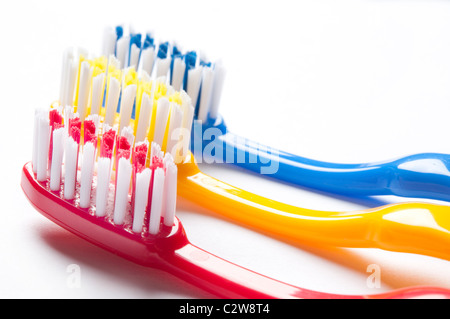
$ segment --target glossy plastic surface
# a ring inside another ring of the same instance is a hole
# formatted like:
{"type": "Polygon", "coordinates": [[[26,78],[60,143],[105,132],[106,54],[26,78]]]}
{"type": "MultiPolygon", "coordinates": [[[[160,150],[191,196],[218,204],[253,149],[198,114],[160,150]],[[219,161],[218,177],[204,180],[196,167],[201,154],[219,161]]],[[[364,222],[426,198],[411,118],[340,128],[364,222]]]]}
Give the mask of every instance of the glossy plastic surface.
{"type": "Polygon", "coordinates": [[[21,185],[25,194],[33,206],[45,216],[62,227],[98,246],[122,257],[142,265],[162,269],[192,284],[223,298],[445,298],[450,299],[450,290],[436,287],[415,287],[374,295],[343,295],[323,293],[300,288],[274,280],[228,262],[209,253],[189,243],[181,223],[177,219],[171,229],[165,229],[160,236],[150,237],[131,232],[128,226],[115,226],[108,217],[97,217],[88,209],[82,209],[78,207],[77,200],[70,201],[64,200],[59,192],[50,192],[47,183],[41,183],[36,180],[30,163],[24,165],[22,173],[21,185]]]}
{"type": "Polygon", "coordinates": [[[359,248],[379,248],[390,251],[414,253],[450,260],[450,206],[421,203],[408,203],[394,204],[367,210],[347,212],[320,211],[296,207],[265,198],[235,187],[208,176],[199,170],[192,157],[183,164],[179,165],[179,173],[178,194],[188,200],[208,209],[212,212],[247,226],[253,229],[257,229],[274,237],[305,244],[314,245],[320,244],[332,246],[359,248]]]}
{"type": "Polygon", "coordinates": [[[342,164],[317,161],[271,148],[235,135],[227,129],[223,119],[219,117],[216,121],[211,119],[204,125],[193,125],[191,149],[198,161],[202,155],[202,161],[210,162],[229,163],[253,172],[296,185],[326,192],[354,196],[393,195],[414,198],[424,198],[437,200],[450,201],[450,155],[434,153],[423,153],[378,163],[342,164]],[[268,170],[270,161],[277,161],[276,170],[268,170]],[[230,158],[226,153],[233,150],[234,157],[230,158]],[[245,157],[245,161],[239,160],[237,156],[245,157]],[[214,138],[209,137],[212,133],[214,138]]]}

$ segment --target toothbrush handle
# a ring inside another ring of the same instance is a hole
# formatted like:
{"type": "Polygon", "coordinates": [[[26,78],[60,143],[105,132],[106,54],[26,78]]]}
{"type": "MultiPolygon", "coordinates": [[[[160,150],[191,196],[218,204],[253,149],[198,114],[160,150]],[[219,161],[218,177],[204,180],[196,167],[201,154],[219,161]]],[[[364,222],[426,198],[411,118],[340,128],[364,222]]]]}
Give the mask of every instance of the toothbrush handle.
{"type": "MultiPolygon", "coordinates": [[[[450,298],[450,290],[434,287],[413,287],[396,290],[386,293],[370,295],[352,295],[325,293],[301,288],[270,278],[236,265],[209,253],[189,243],[187,245],[177,250],[173,254],[165,255],[163,259],[168,262],[163,268],[170,273],[221,298],[240,299],[289,299],[293,298],[312,299],[392,299],[437,297],[444,298],[450,298]]],[[[264,308],[260,306],[250,311],[258,311],[263,314],[264,308]]]]}
{"type": "Polygon", "coordinates": [[[262,145],[237,136],[230,132],[226,132],[214,141],[215,152],[212,156],[205,148],[202,156],[205,161],[215,160],[220,162],[233,164],[250,171],[300,186],[332,193],[355,196],[393,195],[407,197],[450,201],[450,155],[434,153],[422,153],[400,158],[395,160],[376,163],[352,164],[340,164],[318,161],[298,156],[262,145]]]}
{"type": "MultiPolygon", "coordinates": [[[[339,298],[339,295],[325,294],[294,287],[255,273],[225,261],[198,248],[189,243],[182,226],[176,219],[171,236],[158,239],[154,241],[146,242],[140,237],[103,219],[87,213],[83,210],[62,199],[57,193],[49,192],[47,186],[36,181],[30,162],[24,166],[22,175],[21,186],[26,196],[35,207],[45,216],[67,230],[104,249],[144,266],[161,268],[199,287],[207,290],[221,297],[234,298],[258,298],[262,297],[285,298],[291,297],[306,298],[339,298]]],[[[450,291],[438,288],[412,288],[381,295],[369,296],[375,298],[403,298],[436,295],[450,299],[450,291]]],[[[348,298],[352,296],[341,296],[348,298]]],[[[358,298],[363,296],[354,296],[358,298]]]]}
{"type": "Polygon", "coordinates": [[[184,170],[182,166],[178,173],[187,180],[179,183],[179,195],[205,208],[226,218],[286,240],[315,245],[323,245],[358,248],[379,248],[392,251],[421,254],[450,260],[450,208],[446,206],[421,203],[408,203],[389,205],[363,211],[349,212],[335,212],[319,211],[300,208],[282,203],[250,193],[217,180],[199,171],[184,170]]]}

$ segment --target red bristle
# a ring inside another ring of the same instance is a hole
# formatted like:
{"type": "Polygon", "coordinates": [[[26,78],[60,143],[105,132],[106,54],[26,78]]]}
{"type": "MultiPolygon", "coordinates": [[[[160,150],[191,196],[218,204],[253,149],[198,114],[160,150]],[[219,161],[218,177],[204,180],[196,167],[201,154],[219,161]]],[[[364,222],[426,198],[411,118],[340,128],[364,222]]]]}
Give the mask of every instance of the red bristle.
{"type": "Polygon", "coordinates": [[[62,123],[54,123],[53,126],[53,130],[57,130],[57,129],[65,127],[64,126],[64,124],[62,123]]]}
{"type": "Polygon", "coordinates": [[[114,147],[115,131],[112,129],[109,130],[103,134],[102,139],[100,152],[100,156],[103,157],[112,158],[113,151],[114,147]]]}
{"type": "Polygon", "coordinates": [[[58,110],[54,109],[52,109],[49,113],[49,118],[50,126],[53,127],[54,127],[55,124],[62,124],[63,118],[61,114],[58,110]]]}
{"type": "Polygon", "coordinates": [[[97,141],[96,128],[95,122],[91,120],[86,120],[84,123],[84,143],[92,142],[95,146],[97,145],[97,141]]]}
{"type": "Polygon", "coordinates": [[[81,122],[80,118],[72,118],[74,119],[69,119],[69,136],[73,138],[73,140],[77,142],[78,143],[80,143],[81,129],[81,122]]]}
{"type": "Polygon", "coordinates": [[[131,151],[129,150],[119,150],[118,157],[118,158],[122,158],[123,157],[127,159],[129,159],[131,155],[131,151]]]}
{"type": "Polygon", "coordinates": [[[155,169],[159,167],[159,168],[163,168],[164,167],[163,160],[163,159],[157,156],[153,156],[152,161],[152,165],[151,163],[150,168],[155,169]]]}
{"type": "Polygon", "coordinates": [[[132,163],[133,161],[133,170],[132,191],[132,211],[134,211],[134,207],[136,188],[136,174],[140,173],[145,169],[148,150],[148,144],[142,143],[137,145],[136,144],[133,154],[132,163]]]}
{"type": "Polygon", "coordinates": [[[136,146],[134,154],[133,164],[134,163],[136,169],[136,173],[140,173],[145,167],[148,150],[148,146],[146,144],[143,144],[136,146]]]}
{"type": "Polygon", "coordinates": [[[151,160],[150,168],[152,171],[152,173],[150,181],[148,197],[146,213],[146,217],[148,218],[150,214],[150,210],[152,203],[152,196],[154,184],[154,175],[155,171],[158,167],[163,169],[164,165],[163,160],[161,157],[155,155],[155,156],[152,157],[152,162],[151,160]]]}
{"type": "Polygon", "coordinates": [[[131,146],[129,142],[126,137],[122,136],[121,135],[118,139],[117,155],[117,159],[119,159],[122,157],[129,159],[131,154],[131,146]]]}
{"type": "Polygon", "coordinates": [[[50,167],[52,161],[53,145],[53,132],[54,130],[63,126],[63,118],[59,111],[55,109],[51,109],[49,113],[49,124],[51,129],[49,147],[49,152],[48,156],[49,160],[49,165],[50,167]]]}

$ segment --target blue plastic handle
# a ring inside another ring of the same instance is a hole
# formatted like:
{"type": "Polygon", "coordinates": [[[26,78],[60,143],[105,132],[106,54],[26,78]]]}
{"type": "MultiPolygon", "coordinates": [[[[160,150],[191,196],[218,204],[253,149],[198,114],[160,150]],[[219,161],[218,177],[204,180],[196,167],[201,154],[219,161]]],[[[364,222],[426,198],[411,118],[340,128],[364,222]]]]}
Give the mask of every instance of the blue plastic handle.
{"type": "MultiPolygon", "coordinates": [[[[191,138],[191,149],[197,161],[211,163],[227,163],[267,177],[299,186],[330,193],[351,196],[366,196],[393,195],[414,198],[424,198],[437,200],[450,201],[450,154],[427,153],[417,154],[389,161],[374,163],[350,164],[343,164],[317,161],[264,146],[244,138],[239,137],[228,131],[227,126],[220,116],[216,119],[208,119],[207,123],[201,123],[194,121],[191,138]]],[[[198,57],[195,51],[190,51],[183,55],[175,46],[173,55],[184,59],[186,66],[183,89],[187,90],[187,72],[195,66],[198,57]]],[[[168,55],[169,42],[159,44],[158,57],[163,58],[168,55]]],[[[144,43],[154,46],[153,39],[147,36],[144,43]]],[[[118,27],[116,31],[119,39],[122,35],[123,29],[118,27]]],[[[199,61],[204,65],[211,65],[209,62],[199,61]]]]}
{"type": "Polygon", "coordinates": [[[353,196],[366,196],[393,195],[414,198],[424,198],[437,200],[450,201],[450,154],[427,153],[417,154],[389,161],[374,163],[350,164],[341,164],[318,161],[276,150],[237,136],[228,130],[222,118],[215,120],[210,119],[207,123],[202,125],[199,121],[194,121],[191,139],[191,149],[197,161],[209,163],[225,163],[238,166],[246,170],[288,183],[316,190],[332,193],[353,196]]]}

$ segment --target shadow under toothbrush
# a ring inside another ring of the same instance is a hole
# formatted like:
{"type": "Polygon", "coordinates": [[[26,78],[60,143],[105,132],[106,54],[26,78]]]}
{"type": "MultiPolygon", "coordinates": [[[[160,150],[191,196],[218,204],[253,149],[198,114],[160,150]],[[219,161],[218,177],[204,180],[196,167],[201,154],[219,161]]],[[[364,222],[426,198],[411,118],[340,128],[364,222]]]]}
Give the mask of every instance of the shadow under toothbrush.
{"type": "MultiPolygon", "coordinates": [[[[89,243],[66,230],[57,226],[50,222],[48,227],[36,227],[36,231],[42,240],[59,254],[71,259],[75,263],[93,268],[93,271],[100,271],[107,281],[119,282],[115,285],[120,286],[120,282],[124,282],[124,285],[130,289],[136,289],[137,295],[152,299],[167,298],[178,298],[188,296],[195,298],[218,298],[209,293],[194,286],[187,286],[172,276],[158,269],[153,269],[130,262],[89,243]]],[[[116,294],[107,293],[107,298],[118,296],[124,297],[122,293],[116,294]]],[[[128,298],[135,298],[131,294],[128,298]]],[[[105,297],[100,295],[100,298],[105,297]]]]}
{"type": "MultiPolygon", "coordinates": [[[[217,213],[202,206],[185,199],[181,198],[178,201],[178,207],[181,211],[180,215],[183,215],[183,212],[191,212],[194,214],[200,214],[206,216],[213,216],[227,222],[231,223],[245,231],[251,231],[265,236],[270,239],[276,240],[296,248],[300,251],[308,253],[323,259],[368,276],[367,270],[367,266],[373,264],[374,260],[370,257],[362,254],[358,248],[350,248],[325,245],[315,242],[303,242],[289,240],[282,236],[274,236],[273,233],[261,231],[260,229],[249,226],[243,226],[234,219],[217,213]]],[[[391,267],[389,271],[383,271],[382,284],[394,289],[399,289],[412,286],[422,286],[429,285],[434,278],[427,277],[421,272],[421,277],[415,276],[411,276],[411,272],[405,272],[406,265],[400,269],[395,269],[391,267]]],[[[420,256],[420,258],[430,258],[432,262],[434,258],[426,256],[420,256]]],[[[369,250],[377,250],[375,247],[369,250]]],[[[385,251],[381,253],[391,253],[385,251]]]]}

